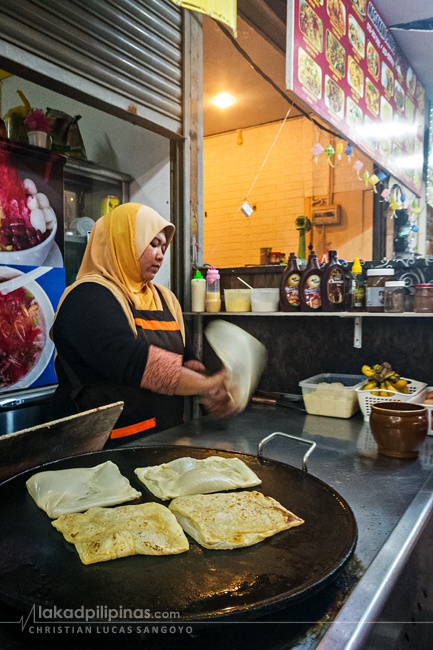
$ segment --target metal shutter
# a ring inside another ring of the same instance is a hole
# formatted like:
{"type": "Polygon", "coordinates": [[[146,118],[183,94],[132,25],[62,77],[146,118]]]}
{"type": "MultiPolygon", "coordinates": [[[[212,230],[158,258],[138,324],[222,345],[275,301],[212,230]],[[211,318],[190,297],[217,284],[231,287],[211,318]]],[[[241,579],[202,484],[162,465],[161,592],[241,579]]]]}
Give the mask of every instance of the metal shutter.
{"type": "Polygon", "coordinates": [[[125,110],[129,119],[171,137],[182,134],[182,10],[169,0],[0,0],[0,67],[3,60],[17,63],[24,68],[33,69],[36,74],[75,90],[92,102],[113,107],[119,115],[125,110]]]}

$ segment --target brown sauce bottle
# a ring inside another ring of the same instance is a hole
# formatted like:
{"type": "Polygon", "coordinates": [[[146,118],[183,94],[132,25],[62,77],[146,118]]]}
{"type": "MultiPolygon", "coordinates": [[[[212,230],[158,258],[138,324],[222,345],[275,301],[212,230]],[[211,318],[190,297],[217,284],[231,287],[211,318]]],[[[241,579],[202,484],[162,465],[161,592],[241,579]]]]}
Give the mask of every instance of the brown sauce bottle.
{"type": "Polygon", "coordinates": [[[321,295],[320,291],[321,277],[321,271],[316,254],[313,250],[309,256],[307,265],[302,275],[299,287],[299,294],[301,309],[301,311],[312,312],[317,312],[321,311],[321,295]]]}
{"type": "Polygon", "coordinates": [[[333,250],[328,252],[329,258],[328,263],[322,268],[321,283],[321,291],[322,311],[327,312],[344,311],[346,307],[345,301],[346,293],[346,281],[343,267],[339,264],[337,251],[333,250]]]}
{"type": "Polygon", "coordinates": [[[300,311],[299,288],[301,273],[295,253],[290,253],[288,263],[286,269],[284,270],[280,286],[280,298],[279,307],[280,311],[288,312],[289,311],[300,311]]]}

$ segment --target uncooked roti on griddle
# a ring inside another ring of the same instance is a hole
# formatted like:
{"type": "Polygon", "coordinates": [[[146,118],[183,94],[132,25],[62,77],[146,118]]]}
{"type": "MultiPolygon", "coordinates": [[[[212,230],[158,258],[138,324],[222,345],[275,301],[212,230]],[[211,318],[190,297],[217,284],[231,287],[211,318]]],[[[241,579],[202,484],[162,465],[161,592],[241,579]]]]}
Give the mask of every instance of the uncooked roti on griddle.
{"type": "Polygon", "coordinates": [[[53,521],[52,525],[70,542],[74,544],[81,560],[85,565],[137,554],[152,555],[170,555],[188,551],[189,543],[181,527],[174,516],[167,507],[153,502],[143,504],[106,508],[94,507],[84,513],[66,514],[53,521]]]}
{"type": "Polygon", "coordinates": [[[253,545],[281,531],[303,524],[303,520],[292,513],[271,497],[267,497],[256,491],[243,491],[245,492],[224,493],[178,497],[170,503],[169,508],[175,515],[183,530],[187,533],[202,546],[209,549],[231,549],[253,545]]]}
{"type": "Polygon", "coordinates": [[[68,513],[82,512],[94,506],[108,506],[115,505],[139,498],[142,494],[130,486],[129,480],[122,475],[118,467],[111,460],[91,468],[78,468],[40,472],[32,476],[26,483],[27,488],[37,505],[47,513],[49,517],[55,518],[68,513]]]}
{"type": "Polygon", "coordinates": [[[234,489],[252,487],[260,484],[261,480],[240,458],[225,458],[218,456],[211,456],[203,460],[186,457],[180,458],[165,464],[135,469],[136,474],[142,483],[156,496],[162,500],[166,500],[185,495],[202,494],[234,489]]]}

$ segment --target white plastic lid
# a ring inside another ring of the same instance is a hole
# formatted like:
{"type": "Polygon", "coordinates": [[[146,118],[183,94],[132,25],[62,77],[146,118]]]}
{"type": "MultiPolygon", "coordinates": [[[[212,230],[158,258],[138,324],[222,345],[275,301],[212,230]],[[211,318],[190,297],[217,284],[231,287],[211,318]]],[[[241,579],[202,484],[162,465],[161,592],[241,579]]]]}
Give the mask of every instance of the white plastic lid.
{"type": "Polygon", "coordinates": [[[390,268],[386,268],[382,269],[368,269],[367,271],[367,275],[370,276],[394,275],[394,269],[390,268]]]}
{"type": "Polygon", "coordinates": [[[405,281],[389,281],[385,282],[385,287],[405,287],[406,285],[405,281]]]}

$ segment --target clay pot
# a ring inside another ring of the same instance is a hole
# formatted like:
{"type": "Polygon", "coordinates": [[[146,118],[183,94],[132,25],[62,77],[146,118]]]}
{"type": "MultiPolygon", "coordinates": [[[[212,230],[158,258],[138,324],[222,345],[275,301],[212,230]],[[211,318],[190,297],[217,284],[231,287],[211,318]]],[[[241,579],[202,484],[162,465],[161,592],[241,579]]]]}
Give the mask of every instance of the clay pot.
{"type": "Polygon", "coordinates": [[[417,446],[426,438],[428,430],[428,411],[423,405],[404,402],[384,402],[371,405],[370,424],[372,434],[379,448],[379,454],[400,458],[414,458],[418,456],[417,446]]]}

